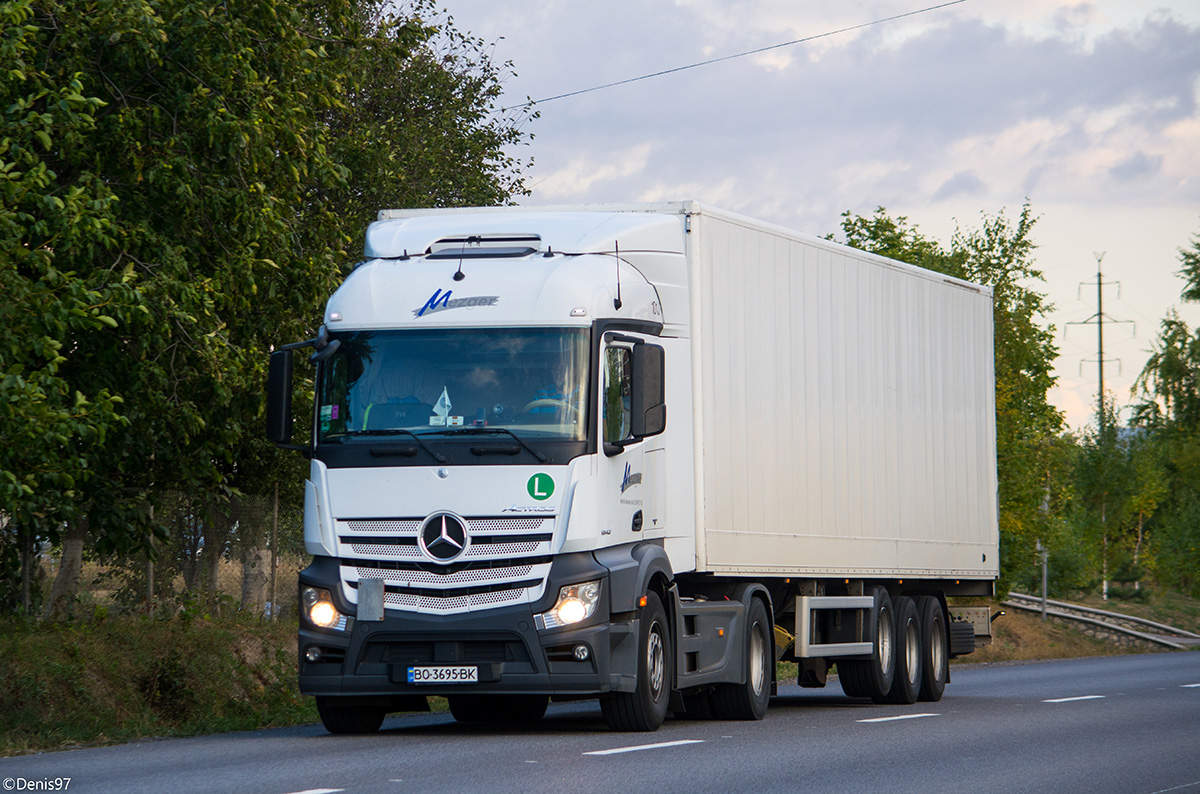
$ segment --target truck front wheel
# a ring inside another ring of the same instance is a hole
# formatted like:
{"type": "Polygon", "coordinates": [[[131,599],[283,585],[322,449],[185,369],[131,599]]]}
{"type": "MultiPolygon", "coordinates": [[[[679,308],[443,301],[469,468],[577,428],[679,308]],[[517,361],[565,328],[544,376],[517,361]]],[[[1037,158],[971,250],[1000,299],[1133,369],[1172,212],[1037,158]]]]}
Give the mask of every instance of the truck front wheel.
{"type": "Polygon", "coordinates": [[[332,734],[356,734],[373,733],[379,730],[388,711],[383,707],[366,705],[338,705],[340,698],[317,696],[316,703],[319,715],[325,728],[332,734]]]}
{"type": "Polygon", "coordinates": [[[616,731],[656,731],[665,719],[669,703],[673,656],[666,614],[659,597],[651,592],[646,595],[646,605],[642,609],[640,620],[637,683],[634,692],[618,692],[602,697],[600,703],[603,715],[610,729],[616,731]]]}

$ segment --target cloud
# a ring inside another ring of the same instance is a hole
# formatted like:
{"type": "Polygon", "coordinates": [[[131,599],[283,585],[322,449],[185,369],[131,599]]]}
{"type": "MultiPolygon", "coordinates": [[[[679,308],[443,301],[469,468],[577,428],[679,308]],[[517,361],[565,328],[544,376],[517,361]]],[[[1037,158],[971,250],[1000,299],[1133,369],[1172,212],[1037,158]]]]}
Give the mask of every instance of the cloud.
{"type": "Polygon", "coordinates": [[[565,200],[572,200],[580,194],[591,192],[607,183],[641,176],[645,170],[652,148],[651,143],[642,143],[628,149],[603,152],[598,156],[591,152],[579,155],[530,183],[543,195],[550,198],[561,197],[565,200]]]}
{"type": "Polygon", "coordinates": [[[972,171],[960,171],[944,182],[932,196],[933,201],[940,201],[962,195],[979,195],[987,193],[986,185],[972,171]]]}
{"type": "Polygon", "coordinates": [[[1109,175],[1119,181],[1126,182],[1141,179],[1155,175],[1161,172],[1164,159],[1163,155],[1151,156],[1139,150],[1126,159],[1120,162],[1109,169],[1109,175]]]}
{"type": "MultiPolygon", "coordinates": [[[[1200,26],[1166,14],[1110,20],[1116,8],[1103,2],[1049,11],[1040,1],[1014,0],[1016,25],[983,16],[968,5],[749,57],[682,71],[543,104],[534,124],[536,165],[527,175],[533,194],[525,203],[630,200],[640,196],[695,198],[818,233],[834,230],[842,210],[869,211],[879,205],[910,213],[933,204],[963,217],[1023,201],[1092,204],[1111,202],[1113,180],[1121,183],[1120,200],[1145,207],[1200,195],[1200,123],[1196,88],[1200,80],[1200,26]]],[[[511,0],[502,11],[482,0],[462,0],[473,12],[452,8],[460,25],[470,27],[474,13],[489,15],[505,40],[496,56],[513,59],[519,76],[504,86],[510,96],[546,97],[803,37],[912,9],[898,2],[814,8],[780,0],[615,0],[601,5],[511,0]]]]}

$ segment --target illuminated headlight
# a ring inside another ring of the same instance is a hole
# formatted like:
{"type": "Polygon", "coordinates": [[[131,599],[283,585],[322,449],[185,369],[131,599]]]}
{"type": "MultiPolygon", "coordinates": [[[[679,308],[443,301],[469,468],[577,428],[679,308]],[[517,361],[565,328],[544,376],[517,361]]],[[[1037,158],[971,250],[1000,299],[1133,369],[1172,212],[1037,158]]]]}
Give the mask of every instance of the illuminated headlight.
{"type": "Polygon", "coordinates": [[[301,592],[303,611],[309,621],[317,627],[330,629],[345,630],[347,625],[347,618],[339,612],[333,604],[331,595],[327,590],[304,586],[301,592]]]}
{"type": "Polygon", "coordinates": [[[556,603],[550,610],[534,617],[539,628],[547,629],[576,624],[592,616],[595,612],[599,603],[600,581],[592,581],[583,583],[561,587],[556,603]]]}

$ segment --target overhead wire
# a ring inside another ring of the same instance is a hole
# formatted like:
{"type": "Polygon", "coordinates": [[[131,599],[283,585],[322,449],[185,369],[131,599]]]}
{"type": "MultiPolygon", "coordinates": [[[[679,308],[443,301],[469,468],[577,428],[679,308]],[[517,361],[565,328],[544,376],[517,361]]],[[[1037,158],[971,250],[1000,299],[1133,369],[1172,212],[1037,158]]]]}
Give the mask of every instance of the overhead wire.
{"type": "Polygon", "coordinates": [[[785,42],[693,63],[587,88],[560,94],[503,108],[501,112],[537,105],[680,72],[822,39],[946,8],[967,2],[967,0],[951,0],[920,9],[785,42]]]}

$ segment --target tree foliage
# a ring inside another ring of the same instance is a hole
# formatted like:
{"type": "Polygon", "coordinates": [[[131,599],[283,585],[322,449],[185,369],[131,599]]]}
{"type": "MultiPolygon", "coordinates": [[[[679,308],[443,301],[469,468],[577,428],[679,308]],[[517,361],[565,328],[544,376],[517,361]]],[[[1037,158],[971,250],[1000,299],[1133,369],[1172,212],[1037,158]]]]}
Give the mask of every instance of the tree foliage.
{"type": "MultiPolygon", "coordinates": [[[[1200,490],[1200,329],[1193,330],[1172,309],[1163,320],[1149,358],[1134,387],[1141,400],[1134,408],[1132,424],[1148,436],[1155,446],[1163,484],[1162,492],[1155,505],[1152,552],[1160,579],[1192,593],[1200,592],[1200,490]]],[[[1194,236],[1190,248],[1180,249],[1181,275],[1185,282],[1181,297],[1186,301],[1200,301],[1200,236],[1194,236]]]]}
{"type": "Polygon", "coordinates": [[[95,550],[126,553],[145,546],[156,529],[149,508],[156,494],[177,490],[224,499],[239,489],[262,492],[282,467],[298,467],[261,439],[262,392],[269,345],[311,335],[320,305],[341,276],[349,245],[380,205],[496,203],[523,189],[518,166],[503,150],[522,139],[521,118],[492,114],[504,72],[485,57],[481,44],[429,19],[436,10],[423,2],[392,18],[376,0],[239,0],[208,6],[181,0],[0,0],[0,291],[0,428],[0,561],[16,547],[25,563],[24,606],[29,606],[28,553],[42,541],[58,543],[66,521],[86,513],[95,550]]]}
{"type": "Polygon", "coordinates": [[[1190,302],[1200,302],[1200,234],[1193,235],[1190,246],[1178,249],[1182,267],[1178,274],[1185,280],[1185,286],[1181,294],[1182,300],[1190,302]]]}
{"type": "Polygon", "coordinates": [[[520,177],[523,165],[508,152],[525,141],[524,123],[533,117],[524,109],[503,113],[495,107],[503,92],[502,76],[512,74],[512,63],[494,64],[483,41],[455,30],[447,20],[435,27],[420,21],[437,15],[430,0],[420,0],[403,13],[388,16],[380,5],[361,9],[364,42],[346,52],[348,70],[366,77],[349,89],[344,105],[326,113],[332,155],[356,176],[327,194],[338,215],[346,220],[358,250],[367,225],[381,208],[477,206],[500,204],[527,192],[520,177]]]}
{"type": "Polygon", "coordinates": [[[848,245],[992,287],[993,293],[997,438],[1002,570],[1000,590],[1004,592],[1021,567],[1031,563],[1036,541],[1055,534],[1049,504],[1061,498],[1066,481],[1062,451],[1056,440],[1062,428],[1062,417],[1047,399],[1047,391],[1054,385],[1053,364],[1057,354],[1052,327],[1044,319],[1050,308],[1044,295],[1034,287],[1044,278],[1035,265],[1032,231],[1037,221],[1026,204],[1014,222],[1002,213],[983,217],[978,229],[956,229],[948,248],[924,235],[903,216],[892,218],[882,206],[869,217],[843,213],[842,232],[848,245]]]}

